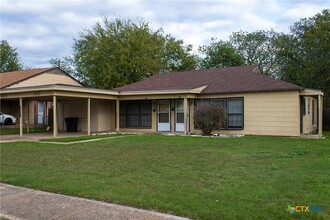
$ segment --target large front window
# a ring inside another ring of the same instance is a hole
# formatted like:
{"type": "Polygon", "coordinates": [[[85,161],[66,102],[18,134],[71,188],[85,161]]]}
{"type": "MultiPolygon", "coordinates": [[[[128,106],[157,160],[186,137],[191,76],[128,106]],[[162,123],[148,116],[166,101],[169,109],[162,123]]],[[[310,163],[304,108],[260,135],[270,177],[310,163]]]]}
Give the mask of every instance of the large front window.
{"type": "Polygon", "coordinates": [[[196,106],[203,105],[210,105],[208,104],[215,105],[219,105],[223,107],[226,110],[227,114],[227,123],[220,129],[243,129],[244,120],[243,109],[243,98],[226,98],[224,99],[201,99],[195,100],[195,104],[196,106]]]}
{"type": "Polygon", "coordinates": [[[121,101],[120,104],[120,128],[151,128],[151,124],[152,106],[151,101],[121,101]]]}
{"type": "Polygon", "coordinates": [[[228,117],[227,119],[228,123],[227,127],[230,129],[236,129],[234,128],[241,129],[243,128],[243,99],[239,98],[240,99],[228,99],[228,106],[227,111],[228,117]]]}

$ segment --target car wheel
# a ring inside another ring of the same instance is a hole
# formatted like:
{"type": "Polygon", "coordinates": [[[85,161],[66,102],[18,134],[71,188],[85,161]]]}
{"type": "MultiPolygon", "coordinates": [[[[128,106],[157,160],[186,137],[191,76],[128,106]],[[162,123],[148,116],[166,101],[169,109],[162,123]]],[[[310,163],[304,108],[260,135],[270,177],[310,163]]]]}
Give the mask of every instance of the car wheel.
{"type": "Polygon", "coordinates": [[[8,118],[6,120],[5,118],[4,124],[7,125],[11,125],[12,123],[12,119],[8,118]]]}

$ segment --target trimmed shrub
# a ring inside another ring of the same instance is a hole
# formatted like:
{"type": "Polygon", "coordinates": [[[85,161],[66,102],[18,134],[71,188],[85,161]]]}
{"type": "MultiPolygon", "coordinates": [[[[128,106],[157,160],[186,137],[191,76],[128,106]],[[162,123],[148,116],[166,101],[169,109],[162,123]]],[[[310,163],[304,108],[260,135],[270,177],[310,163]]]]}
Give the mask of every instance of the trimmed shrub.
{"type": "Polygon", "coordinates": [[[194,121],[196,128],[201,129],[203,135],[209,135],[211,134],[213,130],[218,130],[224,126],[226,122],[226,113],[225,109],[221,106],[217,105],[200,105],[195,108],[194,115],[194,121]]]}

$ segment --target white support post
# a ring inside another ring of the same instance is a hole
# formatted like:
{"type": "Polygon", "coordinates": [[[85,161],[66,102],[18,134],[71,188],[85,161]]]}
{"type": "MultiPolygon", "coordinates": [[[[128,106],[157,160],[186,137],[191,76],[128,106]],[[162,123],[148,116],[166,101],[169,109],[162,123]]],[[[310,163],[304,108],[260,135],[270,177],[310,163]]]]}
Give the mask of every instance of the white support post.
{"type": "Polygon", "coordinates": [[[91,133],[91,102],[90,98],[88,98],[87,107],[87,135],[90,135],[91,133]]]}
{"type": "Polygon", "coordinates": [[[119,105],[120,103],[118,99],[116,101],[116,110],[115,114],[116,124],[116,128],[115,128],[117,133],[118,131],[119,133],[119,122],[120,124],[119,115],[120,115],[119,112],[120,110],[119,105]]]}
{"type": "Polygon", "coordinates": [[[22,98],[19,98],[20,115],[19,119],[20,127],[20,137],[23,137],[23,102],[22,98]]]}
{"type": "Polygon", "coordinates": [[[184,98],[184,134],[187,135],[188,133],[188,105],[189,107],[188,103],[188,99],[186,98],[184,98]]]}
{"type": "Polygon", "coordinates": [[[29,117],[30,109],[30,105],[29,107],[30,101],[28,100],[26,101],[27,105],[27,125],[26,126],[27,130],[27,134],[31,133],[30,132],[29,123],[30,118],[29,117]]]}
{"type": "Polygon", "coordinates": [[[322,95],[318,95],[318,134],[321,139],[322,135],[322,133],[323,125],[322,127],[323,119],[322,121],[323,117],[323,102],[322,95]]]}
{"type": "Polygon", "coordinates": [[[57,98],[54,94],[53,99],[53,135],[55,138],[58,134],[58,127],[57,112],[57,98]]]}

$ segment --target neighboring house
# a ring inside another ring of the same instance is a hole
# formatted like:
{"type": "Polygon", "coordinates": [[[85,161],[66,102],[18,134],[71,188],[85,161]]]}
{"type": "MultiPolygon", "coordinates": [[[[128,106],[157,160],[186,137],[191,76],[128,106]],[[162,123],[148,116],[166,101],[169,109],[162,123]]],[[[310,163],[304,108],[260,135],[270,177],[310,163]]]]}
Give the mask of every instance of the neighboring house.
{"type": "MultiPolygon", "coordinates": [[[[227,111],[227,122],[224,128],[214,133],[234,134],[297,136],[304,134],[317,133],[322,136],[322,111],[323,93],[318,90],[305,89],[299,86],[275,79],[261,74],[256,66],[244,66],[218,69],[197,70],[154,75],[142,81],[111,90],[105,90],[86,88],[81,85],[58,85],[56,78],[52,80],[53,84],[47,85],[30,86],[2,89],[0,92],[2,100],[20,100],[21,104],[25,100],[34,100],[51,101],[55,103],[54,114],[54,136],[58,135],[56,130],[65,130],[64,117],[78,117],[80,121],[79,130],[89,132],[114,131],[150,132],[166,132],[201,133],[194,125],[193,119],[195,106],[205,103],[223,105],[227,111]]],[[[21,114],[23,120],[25,115],[21,114]]]]}
{"type": "MultiPolygon", "coordinates": [[[[82,84],[60,69],[58,68],[42,68],[38,69],[33,69],[21,71],[14,71],[10,72],[0,73],[0,89],[8,89],[23,88],[44,85],[60,84],[74,86],[82,87],[82,84]]],[[[31,101],[25,100],[29,102],[29,124],[36,126],[49,124],[48,119],[49,108],[53,107],[52,106],[52,102],[43,100],[35,100],[31,101]]],[[[17,119],[19,116],[19,106],[17,100],[1,100],[0,110],[4,112],[13,114],[17,119]]],[[[27,113],[27,104],[24,110],[26,116],[27,113]]]]}

